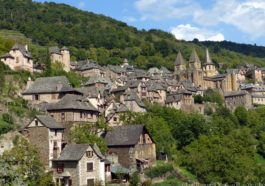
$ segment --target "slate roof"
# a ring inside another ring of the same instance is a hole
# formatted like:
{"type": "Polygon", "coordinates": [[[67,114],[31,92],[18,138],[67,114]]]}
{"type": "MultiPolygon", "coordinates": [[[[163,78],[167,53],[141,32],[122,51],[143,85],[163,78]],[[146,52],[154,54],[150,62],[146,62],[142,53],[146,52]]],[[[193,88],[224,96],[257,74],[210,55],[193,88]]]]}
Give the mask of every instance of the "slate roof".
{"type": "Polygon", "coordinates": [[[166,104],[170,103],[177,102],[181,101],[182,95],[180,94],[176,94],[172,95],[168,95],[165,102],[166,102],[166,104]]]}
{"type": "Polygon", "coordinates": [[[61,100],[56,103],[47,104],[46,109],[49,110],[83,110],[99,112],[89,101],[85,99],[80,96],[79,96],[68,94],[69,95],[65,95],[61,100]]]}
{"type": "Polygon", "coordinates": [[[92,60],[85,60],[87,61],[83,62],[82,63],[77,65],[76,70],[80,71],[84,71],[94,69],[99,69],[103,71],[104,70],[96,61],[92,60]]]}
{"type": "Polygon", "coordinates": [[[145,106],[141,100],[136,93],[137,92],[131,91],[127,93],[126,93],[124,97],[124,101],[134,101],[141,107],[145,108],[145,106]]]}
{"type": "Polygon", "coordinates": [[[175,65],[186,65],[186,63],[183,57],[182,56],[181,52],[179,50],[177,57],[175,61],[175,65]]]}
{"type": "Polygon", "coordinates": [[[233,91],[225,93],[224,97],[228,97],[237,96],[245,95],[248,93],[245,91],[233,91]]]}
{"type": "Polygon", "coordinates": [[[251,96],[254,98],[265,98],[265,95],[257,94],[252,94],[251,96]]]}
{"type": "Polygon", "coordinates": [[[55,53],[56,54],[61,55],[61,54],[60,50],[58,46],[52,46],[54,47],[49,47],[49,53],[51,54],[55,53]]]}
{"type": "Polygon", "coordinates": [[[112,72],[119,74],[117,73],[122,73],[126,72],[126,69],[121,67],[121,66],[108,65],[109,70],[114,71],[112,72]]]}
{"type": "Polygon", "coordinates": [[[55,77],[49,77],[37,78],[29,88],[24,92],[23,93],[24,95],[29,94],[50,93],[60,93],[65,92],[63,93],[70,92],[78,92],[72,88],[68,80],[65,76],[57,76],[55,77]]]}
{"type": "Polygon", "coordinates": [[[194,47],[192,50],[192,53],[190,57],[189,62],[190,63],[198,62],[201,63],[200,59],[199,58],[195,49],[194,47]]]}
{"type": "Polygon", "coordinates": [[[82,158],[89,146],[92,148],[99,158],[104,159],[104,157],[100,151],[97,145],[95,143],[93,146],[88,144],[68,144],[63,150],[61,153],[60,157],[56,160],[54,161],[78,161],[82,158]]]}
{"type": "Polygon", "coordinates": [[[82,93],[84,97],[95,98],[97,98],[99,93],[103,98],[104,94],[104,88],[92,87],[83,87],[81,88],[76,88],[74,89],[82,93]]]}
{"type": "Polygon", "coordinates": [[[64,129],[64,127],[58,123],[56,121],[53,117],[46,115],[38,115],[36,116],[35,116],[42,124],[48,128],[53,129],[64,129]]]}
{"type": "Polygon", "coordinates": [[[204,65],[212,64],[210,65],[214,64],[213,63],[209,54],[208,48],[206,48],[206,51],[204,65]]]}
{"type": "Polygon", "coordinates": [[[226,78],[227,75],[225,74],[221,74],[214,76],[210,77],[206,77],[202,78],[205,80],[212,81],[221,81],[226,78]]]}
{"type": "Polygon", "coordinates": [[[26,50],[25,46],[21,44],[16,43],[11,50],[18,50],[22,53],[24,57],[32,59],[33,58],[30,52],[26,50]]]}
{"type": "Polygon", "coordinates": [[[163,73],[171,73],[167,68],[162,66],[160,69],[162,72],[163,73]]]}
{"type": "Polygon", "coordinates": [[[119,126],[113,127],[113,130],[108,132],[107,133],[105,137],[108,146],[129,146],[136,145],[138,142],[141,134],[144,129],[145,126],[143,125],[122,125],[124,126],[119,126]]]}
{"type": "Polygon", "coordinates": [[[112,82],[108,79],[104,78],[100,76],[94,76],[90,77],[90,78],[84,85],[84,86],[88,86],[93,85],[96,83],[108,84],[112,82]]]}
{"type": "Polygon", "coordinates": [[[5,53],[7,54],[2,55],[0,58],[10,58],[14,59],[14,57],[9,53],[5,53]]]}

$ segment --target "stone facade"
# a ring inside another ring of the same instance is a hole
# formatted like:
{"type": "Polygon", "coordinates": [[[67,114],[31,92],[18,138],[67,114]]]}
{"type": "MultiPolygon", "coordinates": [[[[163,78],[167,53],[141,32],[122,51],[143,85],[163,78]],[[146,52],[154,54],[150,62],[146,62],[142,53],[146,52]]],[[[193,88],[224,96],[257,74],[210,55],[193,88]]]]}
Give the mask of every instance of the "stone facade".
{"type": "Polygon", "coordinates": [[[53,176],[56,183],[59,184],[65,183],[65,185],[69,186],[70,184],[69,183],[74,186],[94,185],[94,183],[98,183],[99,182],[103,185],[105,185],[105,164],[103,159],[99,157],[92,147],[90,146],[89,145],[85,152],[79,160],[60,160],[60,158],[57,160],[53,161],[53,163],[52,167],[54,171],[53,172],[53,176]],[[91,152],[91,156],[87,156],[87,152],[91,152]],[[88,164],[90,164],[90,167],[88,167],[88,164]]]}
{"type": "Polygon", "coordinates": [[[65,47],[64,47],[60,49],[57,47],[51,47],[50,50],[50,56],[51,62],[56,63],[54,62],[58,62],[62,64],[63,65],[63,69],[67,72],[71,71],[70,70],[70,54],[69,50],[65,47]]]}
{"type": "Polygon", "coordinates": [[[33,59],[31,55],[28,50],[28,46],[26,45],[16,44],[8,53],[2,56],[1,57],[1,61],[5,64],[10,67],[11,70],[19,71],[20,70],[24,70],[33,73],[33,59]]]}
{"type": "Polygon", "coordinates": [[[226,94],[225,93],[224,99],[225,97],[225,103],[227,107],[233,110],[238,106],[243,106],[247,108],[248,109],[252,108],[252,102],[251,95],[244,91],[233,91],[235,92],[230,92],[226,94]]]}

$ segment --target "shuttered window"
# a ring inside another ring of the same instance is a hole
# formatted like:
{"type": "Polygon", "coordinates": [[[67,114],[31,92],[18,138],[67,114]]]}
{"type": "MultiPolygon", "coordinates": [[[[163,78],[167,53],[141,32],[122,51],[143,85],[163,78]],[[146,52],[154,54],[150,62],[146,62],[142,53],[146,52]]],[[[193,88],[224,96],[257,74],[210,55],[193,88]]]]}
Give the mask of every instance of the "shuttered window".
{"type": "Polygon", "coordinates": [[[92,172],[93,170],[93,163],[87,163],[87,172],[92,172]]]}

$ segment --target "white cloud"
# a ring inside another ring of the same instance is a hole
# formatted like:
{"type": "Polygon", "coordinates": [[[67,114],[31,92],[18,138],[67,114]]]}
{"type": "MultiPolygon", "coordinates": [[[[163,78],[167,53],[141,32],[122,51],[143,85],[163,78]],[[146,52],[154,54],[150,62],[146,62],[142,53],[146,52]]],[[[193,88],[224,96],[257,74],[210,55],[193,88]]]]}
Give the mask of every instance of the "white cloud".
{"type": "Polygon", "coordinates": [[[157,21],[165,19],[176,19],[186,17],[191,15],[191,12],[195,11],[199,6],[199,4],[194,2],[190,0],[182,1],[184,0],[137,0],[134,4],[134,5],[138,12],[140,12],[142,17],[141,18],[142,21],[149,19],[155,20],[157,21]]]}
{"type": "Polygon", "coordinates": [[[124,16],[126,17],[123,17],[123,21],[126,22],[135,22],[138,20],[136,18],[128,16],[124,16]]]}
{"type": "Polygon", "coordinates": [[[83,8],[85,6],[85,2],[82,1],[78,3],[78,7],[81,8],[83,8]]]}
{"type": "Polygon", "coordinates": [[[265,0],[248,0],[241,2],[238,0],[217,0],[216,4],[215,4],[211,10],[201,10],[197,11],[194,15],[194,19],[198,24],[205,25],[215,25],[221,22],[232,25],[236,27],[242,31],[251,35],[253,39],[261,36],[265,36],[265,0]]]}
{"type": "Polygon", "coordinates": [[[220,23],[224,23],[228,25],[233,25],[244,33],[248,33],[253,39],[255,39],[261,36],[265,36],[265,0],[214,0],[212,7],[206,9],[202,7],[199,3],[194,0],[136,0],[134,5],[137,10],[141,15],[141,18],[138,20],[144,21],[149,19],[153,20],[160,21],[168,19],[176,19],[180,20],[184,18],[189,18],[198,24],[206,26],[219,25],[220,23]]]}
{"type": "Polygon", "coordinates": [[[212,41],[223,41],[224,39],[224,38],[223,34],[214,32],[209,30],[191,26],[192,25],[188,24],[185,25],[182,24],[175,27],[171,28],[171,33],[177,38],[175,39],[191,41],[195,38],[199,39],[201,41],[211,40],[212,41]]]}

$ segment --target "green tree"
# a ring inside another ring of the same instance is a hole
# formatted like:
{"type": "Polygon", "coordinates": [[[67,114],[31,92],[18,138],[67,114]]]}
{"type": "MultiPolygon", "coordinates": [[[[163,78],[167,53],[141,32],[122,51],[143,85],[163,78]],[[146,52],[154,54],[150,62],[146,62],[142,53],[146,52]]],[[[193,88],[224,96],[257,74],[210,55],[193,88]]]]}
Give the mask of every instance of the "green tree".
{"type": "Polygon", "coordinates": [[[45,72],[44,70],[45,76],[49,77],[50,75],[51,77],[52,72],[52,68],[51,63],[50,56],[48,48],[47,49],[46,53],[45,68],[45,72]]]}
{"type": "Polygon", "coordinates": [[[130,184],[133,186],[138,186],[138,185],[140,181],[139,177],[137,172],[134,172],[130,178],[130,184]]]}
{"type": "Polygon", "coordinates": [[[4,92],[3,91],[5,84],[5,74],[4,70],[5,70],[4,66],[5,66],[3,62],[1,60],[0,62],[0,94],[4,92]]]}
{"type": "Polygon", "coordinates": [[[107,149],[108,149],[107,146],[105,139],[101,137],[99,137],[99,135],[111,129],[106,122],[105,122],[103,117],[99,117],[95,123],[87,123],[75,124],[73,128],[70,132],[69,137],[70,137],[70,141],[72,141],[78,144],[85,143],[93,145],[96,143],[97,145],[100,149],[102,153],[106,153],[107,149]]]}
{"type": "Polygon", "coordinates": [[[247,109],[243,106],[238,106],[235,110],[234,114],[238,120],[240,125],[244,125],[244,126],[248,125],[249,121],[248,113],[247,109]]]}
{"type": "Polygon", "coordinates": [[[17,140],[17,144],[9,151],[5,151],[0,158],[0,162],[1,161],[6,163],[0,165],[0,175],[2,178],[1,174],[6,177],[9,178],[11,183],[17,181],[18,181],[27,185],[31,185],[50,186],[54,185],[51,174],[45,172],[45,167],[40,161],[39,156],[39,152],[37,148],[30,145],[26,138],[21,137],[17,140]],[[7,172],[1,171],[2,170],[7,170],[7,172]]]}

